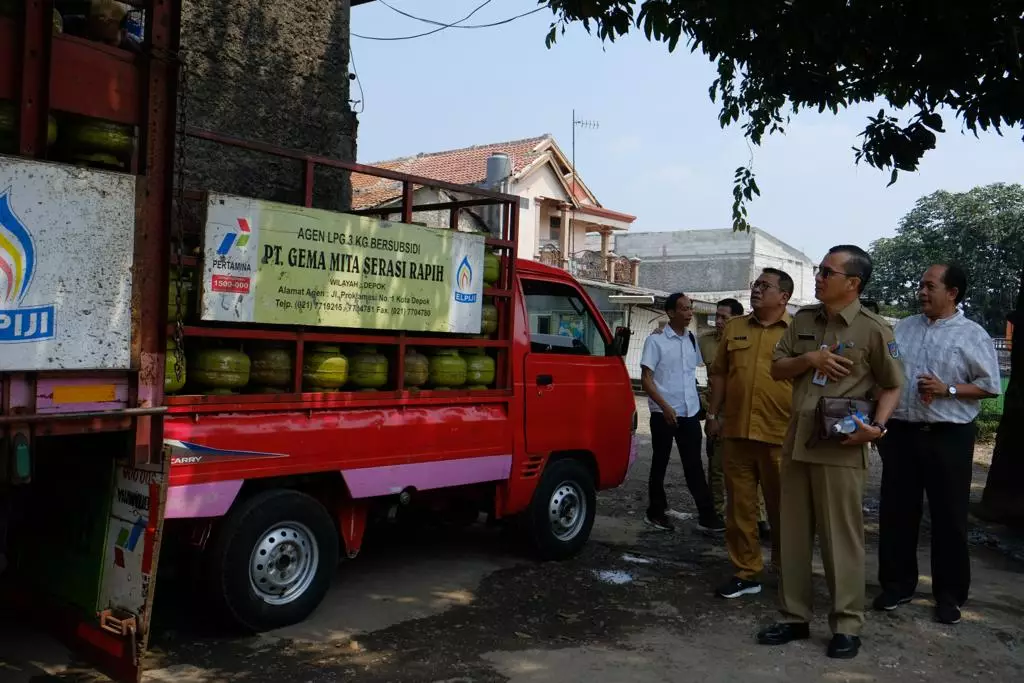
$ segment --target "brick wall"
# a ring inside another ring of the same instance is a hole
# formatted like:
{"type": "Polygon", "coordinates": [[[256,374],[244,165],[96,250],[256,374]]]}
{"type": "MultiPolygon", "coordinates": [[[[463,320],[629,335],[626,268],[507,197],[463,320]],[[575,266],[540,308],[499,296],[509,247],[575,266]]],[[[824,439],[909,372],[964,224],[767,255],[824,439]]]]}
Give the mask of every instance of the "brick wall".
{"type": "MultiPolygon", "coordinates": [[[[357,120],[349,105],[350,82],[348,78],[350,1],[346,0],[184,0],[182,24],[182,43],[187,71],[187,86],[182,97],[189,125],[237,137],[303,150],[340,160],[355,161],[357,120]]],[[[302,203],[302,164],[191,139],[186,142],[187,186],[287,202],[302,203]]],[[[332,169],[319,170],[315,180],[314,206],[345,211],[350,206],[351,190],[347,175],[332,169]]]]}

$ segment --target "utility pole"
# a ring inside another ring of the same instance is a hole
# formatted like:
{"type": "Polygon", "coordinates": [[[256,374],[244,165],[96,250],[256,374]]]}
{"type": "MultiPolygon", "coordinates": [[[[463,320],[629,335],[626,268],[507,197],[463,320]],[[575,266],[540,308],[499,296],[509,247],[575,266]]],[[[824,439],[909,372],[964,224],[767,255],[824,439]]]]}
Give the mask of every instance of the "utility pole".
{"type": "Polygon", "coordinates": [[[577,127],[588,129],[599,129],[599,122],[595,120],[580,120],[576,118],[575,108],[572,111],[572,134],[571,157],[572,172],[570,206],[571,214],[567,243],[569,250],[568,259],[571,265],[574,251],[574,231],[575,211],[574,207],[576,200],[576,178],[577,174],[575,161],[576,139],[576,131],[577,127]]]}

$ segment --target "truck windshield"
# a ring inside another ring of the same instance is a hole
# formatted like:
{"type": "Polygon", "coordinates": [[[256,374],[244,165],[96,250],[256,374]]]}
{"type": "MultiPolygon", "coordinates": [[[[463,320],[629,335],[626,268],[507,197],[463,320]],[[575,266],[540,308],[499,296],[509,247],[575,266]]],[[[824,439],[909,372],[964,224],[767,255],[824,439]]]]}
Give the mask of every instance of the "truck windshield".
{"type": "Polygon", "coordinates": [[[531,341],[535,351],[581,355],[605,356],[607,342],[602,336],[600,328],[576,290],[568,285],[538,280],[523,279],[523,287],[526,306],[530,322],[531,341]]]}

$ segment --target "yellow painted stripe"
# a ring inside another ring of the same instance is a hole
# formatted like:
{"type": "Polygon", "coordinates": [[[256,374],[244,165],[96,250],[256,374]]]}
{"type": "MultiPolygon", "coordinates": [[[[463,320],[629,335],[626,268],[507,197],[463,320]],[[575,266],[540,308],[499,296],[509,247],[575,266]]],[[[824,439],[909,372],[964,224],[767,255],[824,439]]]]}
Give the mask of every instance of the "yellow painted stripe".
{"type": "Polygon", "coordinates": [[[105,385],[87,385],[55,386],[53,393],[53,402],[58,403],[91,403],[112,402],[116,400],[116,385],[105,385]]]}
{"type": "Polygon", "coordinates": [[[15,283],[13,283],[12,291],[17,296],[23,283],[23,263],[21,254],[2,232],[0,232],[0,247],[9,253],[14,260],[15,272],[15,283]]]}

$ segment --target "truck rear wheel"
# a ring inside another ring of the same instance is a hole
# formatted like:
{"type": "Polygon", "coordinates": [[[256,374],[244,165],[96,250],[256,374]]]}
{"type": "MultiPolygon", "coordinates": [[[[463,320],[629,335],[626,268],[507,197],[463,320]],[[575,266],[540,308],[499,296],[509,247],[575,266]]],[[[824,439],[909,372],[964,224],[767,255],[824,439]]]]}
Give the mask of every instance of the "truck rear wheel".
{"type": "Polygon", "coordinates": [[[209,549],[207,578],[210,582],[211,597],[230,621],[249,631],[260,632],[301,622],[311,614],[326,594],[338,563],[339,539],[333,521],[324,507],[315,499],[303,493],[290,490],[273,490],[260,493],[244,501],[225,519],[209,549]]]}
{"type": "Polygon", "coordinates": [[[547,466],[526,513],[527,531],[535,553],[543,560],[560,560],[569,558],[578,553],[588,540],[596,515],[596,494],[593,479],[587,468],[580,461],[566,459],[553,462],[547,466]]]}

